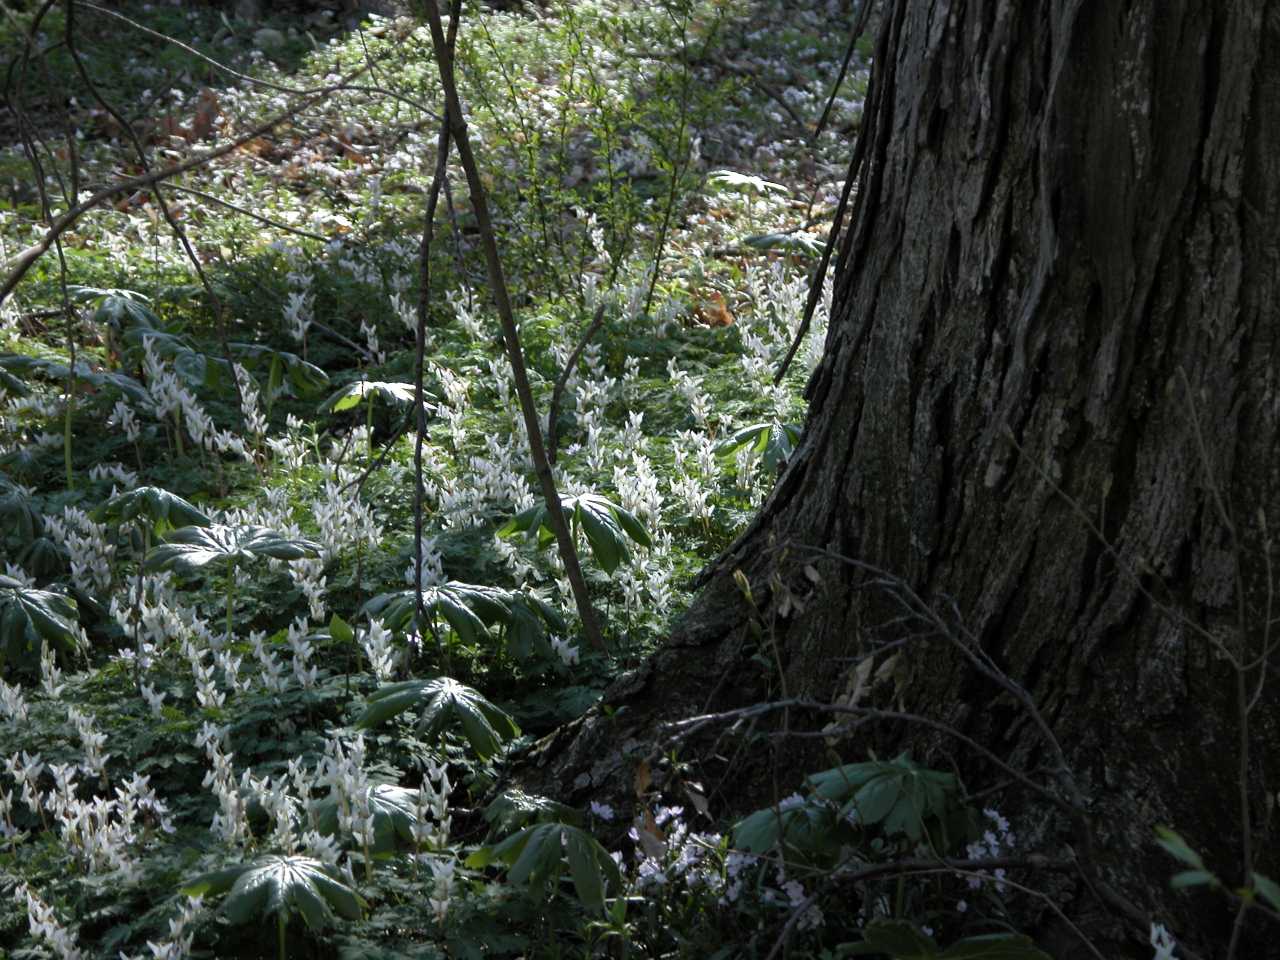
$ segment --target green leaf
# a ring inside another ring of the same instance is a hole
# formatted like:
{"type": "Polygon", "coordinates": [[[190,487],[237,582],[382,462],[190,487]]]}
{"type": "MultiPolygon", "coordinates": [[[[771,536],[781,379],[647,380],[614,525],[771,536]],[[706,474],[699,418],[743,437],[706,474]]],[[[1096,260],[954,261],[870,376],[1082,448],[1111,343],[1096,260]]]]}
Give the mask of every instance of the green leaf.
{"type": "Polygon", "coordinates": [[[759,194],[774,194],[784,196],[790,193],[789,189],[785,186],[762,178],[730,170],[719,170],[708,174],[707,183],[714,188],[743,192],[753,192],[759,194]]]}
{"type": "Polygon", "coordinates": [[[796,424],[785,424],[778,421],[770,421],[750,425],[739,430],[718,445],[716,449],[718,456],[726,459],[735,457],[740,450],[747,449],[762,456],[762,464],[767,471],[774,471],[791,456],[801,436],[801,427],[796,424]]]}
{"type": "Polygon", "coordinates": [[[564,804],[546,797],[530,794],[516,788],[508,788],[487,806],[483,817],[490,826],[491,834],[507,833],[527,825],[530,821],[545,822],[551,821],[579,825],[583,816],[580,812],[564,804]]]}
{"type": "Polygon", "coordinates": [[[420,724],[428,735],[436,735],[448,724],[458,723],[473,750],[482,758],[490,757],[500,750],[502,741],[520,735],[519,727],[511,717],[474,689],[446,676],[429,680],[411,680],[384,685],[367,698],[365,711],[357,723],[361,727],[371,727],[414,706],[421,709],[420,724]]]}
{"type": "MultiPolygon", "coordinates": [[[[646,529],[634,515],[606,497],[593,493],[588,493],[561,499],[561,507],[569,522],[583,530],[596,561],[606,573],[612,573],[629,554],[626,538],[646,547],[652,547],[652,540],[646,529]]],[[[521,512],[497,530],[498,536],[509,537],[519,532],[537,535],[540,546],[548,546],[554,539],[545,505],[540,504],[521,512]]]]}
{"type": "Polygon", "coordinates": [[[1163,827],[1156,827],[1157,843],[1173,857],[1197,870],[1204,870],[1204,865],[1202,858],[1173,830],[1163,827]]]}
{"type": "Polygon", "coordinates": [[[300,538],[289,538],[275,531],[259,526],[236,527],[223,524],[212,524],[206,527],[183,527],[166,535],[165,543],[156,547],[147,555],[144,566],[149,571],[172,569],[182,573],[196,573],[214,562],[224,569],[227,564],[233,565],[263,557],[284,560],[291,560],[318,556],[322,549],[320,543],[300,538]]]}
{"type": "Polygon", "coordinates": [[[227,346],[235,356],[245,359],[251,365],[269,364],[269,388],[273,390],[279,387],[283,375],[287,373],[291,383],[301,396],[312,396],[329,383],[328,374],[321,368],[305,360],[296,354],[253,343],[231,342],[227,346]]]}
{"type": "Polygon", "coordinates": [[[543,891],[562,873],[564,857],[568,859],[571,880],[580,901],[592,912],[603,913],[606,890],[620,886],[621,877],[614,860],[595,838],[580,828],[565,823],[549,822],[528,826],[497,844],[485,847],[467,859],[467,866],[479,868],[498,861],[509,865],[508,879],[512,884],[526,885],[537,891],[543,891]]]}
{"type": "Polygon", "coordinates": [[[1260,897],[1264,900],[1275,910],[1280,910],[1280,884],[1262,875],[1255,872],[1252,877],[1254,886],[1260,897]]]}
{"type": "MultiPolygon", "coordinates": [[[[454,581],[428,586],[421,591],[422,607],[428,621],[417,625],[419,630],[425,632],[433,628],[436,617],[442,617],[464,643],[474,644],[488,634],[488,628],[498,624],[508,624],[511,618],[514,596],[511,591],[500,588],[454,581]]],[[[379,595],[365,605],[364,612],[381,618],[390,630],[404,630],[410,622],[416,621],[416,594],[412,589],[379,595]]]]}
{"type": "Polygon", "coordinates": [[[317,929],[332,919],[334,913],[348,920],[361,920],[363,901],[357,893],[338,879],[336,868],[309,857],[272,855],[250,864],[237,866],[201,876],[183,886],[180,891],[190,896],[229,892],[220,910],[232,925],[242,925],[261,918],[282,914],[286,919],[294,913],[300,914],[309,928],[317,929]]]}
{"type": "Polygon", "coordinates": [[[355,633],[352,627],[340,616],[336,613],[333,613],[329,626],[330,635],[334,640],[347,645],[355,640],[355,633]]]}
{"type": "Polygon", "coordinates": [[[940,954],[938,960],[1053,960],[1050,956],[1036,947],[1031,939],[1025,935],[1009,933],[1000,933],[969,937],[954,943],[940,954]]]}
{"type": "Polygon", "coordinates": [[[52,647],[68,652],[74,650],[78,637],[78,611],[75,599],[58,593],[25,586],[19,580],[0,574],[0,664],[25,658],[33,660],[38,657],[42,641],[48,641],[52,647]]]}
{"type": "Polygon", "coordinates": [[[129,523],[139,519],[147,519],[156,535],[163,535],[171,530],[189,526],[209,526],[212,521],[194,505],[181,497],[159,487],[143,486],[114,496],[98,507],[93,514],[94,520],[119,524],[129,523]]]}
{"type": "Polygon", "coordinates": [[[870,922],[863,929],[864,940],[845,951],[847,955],[887,954],[895,960],[936,960],[939,956],[937,942],[908,921],[893,919],[878,919],[870,922]]]}
{"type": "Polygon", "coordinates": [[[377,397],[386,401],[402,405],[412,403],[414,398],[414,383],[361,380],[347,385],[339,389],[321,404],[321,409],[335,412],[339,412],[356,407],[367,397],[377,397]]]}
{"type": "Polygon", "coordinates": [[[782,250],[812,256],[820,255],[824,248],[824,241],[809,233],[802,231],[792,231],[790,232],[773,232],[766,234],[754,235],[743,238],[742,243],[747,246],[762,250],[782,250]]]}
{"type": "Polygon", "coordinates": [[[1205,870],[1187,870],[1175,874],[1170,881],[1171,889],[1182,889],[1196,886],[1207,885],[1217,886],[1219,882],[1215,875],[1205,870]]]}
{"type": "MultiPolygon", "coordinates": [[[[367,789],[366,797],[373,820],[374,840],[370,851],[376,856],[388,856],[400,850],[414,849],[414,825],[418,823],[419,791],[390,784],[372,784],[367,789]]],[[[338,833],[339,805],[337,797],[331,797],[319,802],[315,807],[317,831],[332,836],[338,833]]]]}

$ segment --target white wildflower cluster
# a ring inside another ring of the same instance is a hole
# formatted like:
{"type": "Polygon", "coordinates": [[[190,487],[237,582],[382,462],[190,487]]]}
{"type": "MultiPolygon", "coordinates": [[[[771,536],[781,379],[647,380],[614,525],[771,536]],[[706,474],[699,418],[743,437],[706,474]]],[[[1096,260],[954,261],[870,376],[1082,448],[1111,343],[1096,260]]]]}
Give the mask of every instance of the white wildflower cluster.
{"type": "Polygon", "coordinates": [[[368,629],[360,632],[360,642],[369,662],[371,671],[380,683],[389,682],[395,678],[399,657],[392,644],[392,634],[378,619],[371,619],[368,629]]]}
{"type": "Polygon", "coordinates": [[[481,340],[486,336],[485,321],[481,316],[477,305],[473,304],[463,290],[446,292],[446,299],[453,311],[455,318],[466,334],[473,340],[481,340]]]}
{"type": "Polygon", "coordinates": [[[279,243],[274,245],[283,255],[287,264],[286,282],[289,288],[284,309],[284,317],[291,337],[305,348],[308,333],[314,318],[314,295],[312,291],[312,276],[302,251],[296,246],[279,243]]]}
{"type": "MultiPolygon", "coordinates": [[[[1016,845],[1016,837],[1010,828],[1009,821],[992,808],[985,808],[982,813],[991,823],[990,828],[985,831],[979,840],[967,845],[966,854],[969,859],[993,859],[1006,855],[1016,845]]],[[[996,891],[1002,894],[1005,890],[1004,879],[1007,872],[1002,868],[998,868],[993,871],[996,891]]],[[[986,871],[981,871],[982,876],[971,875],[967,877],[967,884],[970,889],[978,889],[983,886],[986,871]]]]}
{"type": "Polygon", "coordinates": [[[216,646],[218,642],[196,609],[180,604],[170,573],[165,573],[143,575],[140,590],[133,588],[128,596],[117,592],[110,598],[109,613],[127,635],[136,638],[140,650],[129,650],[122,654],[125,658],[140,656],[139,669],[149,669],[157,653],[168,641],[188,638],[207,646],[216,646]]]}
{"type": "Polygon", "coordinates": [[[232,366],[239,390],[242,417],[247,431],[253,437],[255,447],[261,447],[268,427],[266,418],[261,408],[260,395],[257,383],[250,373],[241,365],[237,363],[232,366]]]}
{"type": "Polygon", "coordinates": [[[431,485],[445,528],[451,530],[463,529],[483,523],[494,513],[518,512],[535,503],[534,495],[522,473],[523,459],[513,443],[504,444],[495,436],[486,436],[485,441],[485,455],[468,456],[458,476],[442,478],[439,483],[431,485]]]}
{"type": "Polygon", "coordinates": [[[1177,960],[1174,953],[1176,942],[1168,930],[1161,924],[1152,923],[1150,930],[1150,944],[1155,951],[1152,960],[1177,960]]]}
{"type": "Polygon", "coordinates": [[[694,519],[706,523],[710,521],[715,507],[710,498],[717,484],[721,470],[715,447],[715,441],[710,437],[690,431],[680,431],[672,447],[675,475],[670,484],[670,491],[673,498],[680,502],[687,514],[694,519]]]}
{"type": "Polygon", "coordinates": [[[106,760],[110,755],[104,751],[108,737],[96,729],[93,717],[74,706],[68,706],[67,713],[80,739],[83,752],[83,758],[80,765],[84,772],[99,777],[105,784],[106,778],[106,760]]]}
{"type": "Polygon", "coordinates": [[[47,639],[42,639],[40,664],[41,674],[41,689],[49,699],[56,700],[60,698],[61,693],[65,686],[61,681],[61,672],[56,663],[55,652],[47,639]]]}
{"type": "Polygon", "coordinates": [[[721,848],[722,838],[719,834],[703,834],[690,830],[683,818],[684,808],[680,806],[659,806],[653,813],[652,826],[659,828],[655,833],[644,814],[638,815],[628,833],[629,838],[636,844],[637,854],[632,880],[638,893],[654,888],[683,883],[687,888],[704,890],[714,894],[722,890],[724,881],[716,857],[711,856],[721,848]]]}
{"type": "Polygon", "coordinates": [[[115,404],[108,424],[124,432],[127,440],[132,443],[137,443],[141,435],[141,430],[136,414],[131,406],[124,400],[117,400],[115,404]]]}
{"type": "Polygon", "coordinates": [[[134,489],[138,483],[138,473],[126,469],[121,463],[104,463],[92,467],[89,472],[89,480],[96,482],[111,481],[113,485],[113,495],[115,495],[117,486],[125,491],[134,489]]]}
{"type": "Polygon", "coordinates": [[[29,709],[20,686],[16,685],[10,685],[0,678],[0,716],[11,722],[25,723],[29,718],[29,709]]]}
{"type": "Polygon", "coordinates": [[[115,554],[115,546],[110,540],[107,525],[93,522],[84,511],[67,505],[61,517],[45,516],[45,525],[49,537],[67,550],[70,560],[72,579],[78,588],[88,593],[106,594],[112,581],[111,565],[115,554]]]}
{"type": "Polygon", "coordinates": [[[312,502],[312,516],[318,528],[318,540],[324,548],[322,558],[326,563],[343,550],[361,541],[372,548],[380,541],[381,529],[374,518],[372,508],[361,500],[355,491],[346,489],[344,476],[325,480],[321,495],[312,502]]]}
{"type": "Polygon", "coordinates": [[[703,389],[700,379],[694,377],[686,371],[680,369],[676,359],[668,360],[667,371],[672,386],[677,394],[686,400],[690,407],[690,411],[697,425],[704,430],[708,428],[711,409],[711,398],[703,389]]]}
{"type": "Polygon", "coordinates": [[[29,925],[32,936],[46,945],[59,960],[82,960],[84,955],[76,945],[75,932],[64,927],[60,924],[51,907],[46,903],[24,883],[20,883],[15,890],[15,900],[26,905],[29,925]]]}
{"type": "Polygon", "coordinates": [[[308,424],[289,413],[286,417],[286,429],[284,434],[266,439],[266,445],[271,451],[275,464],[291,472],[296,472],[304,466],[314,443],[313,434],[307,435],[308,424]]]}
{"type": "Polygon", "coordinates": [[[190,956],[194,935],[192,928],[203,911],[203,897],[187,897],[178,915],[168,920],[168,938],[158,942],[148,941],[149,955],[121,955],[122,960],[185,960],[190,956]]]}
{"type": "Polygon", "coordinates": [[[248,461],[252,461],[252,454],[241,437],[229,431],[217,429],[209,415],[199,403],[194,394],[183,385],[164,359],[155,352],[153,338],[146,338],[143,343],[144,351],[143,364],[147,388],[154,417],[158,420],[171,419],[176,430],[181,431],[184,424],[187,433],[193,441],[206,450],[237,455],[248,461]]]}
{"type": "Polygon", "coordinates": [[[320,785],[329,787],[330,793],[337,803],[339,830],[354,837],[362,846],[369,847],[374,843],[374,817],[370,805],[370,791],[372,784],[365,770],[366,745],[362,733],[345,742],[336,735],[326,741],[317,781],[320,785]]]}
{"type": "Polygon", "coordinates": [[[309,625],[305,618],[298,618],[287,629],[287,640],[293,657],[292,664],[294,676],[300,687],[305,690],[314,689],[319,676],[319,668],[310,662],[314,653],[314,646],[308,637],[309,625]]]}
{"type": "Polygon", "coordinates": [[[285,669],[275,655],[274,651],[266,645],[266,633],[262,631],[250,631],[249,641],[259,668],[258,678],[263,687],[270,693],[280,693],[288,688],[285,669]]]}
{"type": "Polygon", "coordinates": [[[236,781],[232,754],[222,748],[228,731],[206,721],[198,731],[195,740],[195,745],[204,750],[211,765],[204,778],[202,785],[211,790],[218,803],[218,809],[214,814],[210,829],[215,835],[228,844],[240,846],[246,843],[250,837],[248,818],[248,798],[241,793],[236,781]]]}
{"type": "Polygon", "coordinates": [[[420,543],[421,579],[418,580],[418,564],[411,558],[404,572],[404,582],[412,588],[415,584],[415,579],[419,590],[446,582],[446,577],[443,570],[442,554],[437,546],[437,537],[424,537],[420,543]]]}
{"type": "Polygon", "coordinates": [[[448,774],[447,765],[430,758],[424,762],[422,780],[417,797],[417,807],[413,833],[415,843],[435,850],[442,850],[448,845],[451,823],[448,801],[452,788],[448,774]]]}

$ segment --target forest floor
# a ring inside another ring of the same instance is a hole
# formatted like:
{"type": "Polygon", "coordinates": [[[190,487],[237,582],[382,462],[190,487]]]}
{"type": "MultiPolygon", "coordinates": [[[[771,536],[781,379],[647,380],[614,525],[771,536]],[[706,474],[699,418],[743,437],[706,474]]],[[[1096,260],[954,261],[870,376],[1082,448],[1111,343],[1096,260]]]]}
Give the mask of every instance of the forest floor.
{"type": "Polygon", "coordinates": [[[0,756],[0,952],[16,956],[595,956],[611,938],[690,956],[712,956],[749,907],[762,954],[799,896],[778,876],[741,901],[722,896],[743,866],[717,831],[699,833],[656,806],[662,849],[610,858],[585,829],[609,811],[559,811],[541,868],[519,859],[546,837],[495,842],[556,806],[522,795],[479,809],[503,756],[589,709],[611,679],[653,651],[688,600],[688,579],[730,541],[762,501],[804,422],[803,382],[823,351],[826,299],[782,384],[772,379],[795,334],[841,190],[867,78],[867,40],[837,89],[853,16],[842,4],[797,0],[603,0],[464,12],[458,44],[459,79],[542,421],[561,379],[555,479],[572,515],[608,652],[584,644],[564,568],[533,510],[539,495],[486,277],[472,195],[451,159],[422,290],[420,248],[442,99],[428,30],[415,19],[296,13],[249,22],[213,5],[130,2],[57,6],[23,46],[31,13],[6,21],[9,111],[0,127],[0,256],[10,267],[60,213],[114,183],[243,141],[165,182],[163,206],[146,187],[115,193],[77,218],[0,306],[0,756]],[[421,614],[415,614],[414,345],[420,297],[426,308],[421,614]],[[662,860],[701,862],[703,894],[627,915],[662,860]],[[558,874],[564,846],[576,899],[515,895],[558,874]]]}

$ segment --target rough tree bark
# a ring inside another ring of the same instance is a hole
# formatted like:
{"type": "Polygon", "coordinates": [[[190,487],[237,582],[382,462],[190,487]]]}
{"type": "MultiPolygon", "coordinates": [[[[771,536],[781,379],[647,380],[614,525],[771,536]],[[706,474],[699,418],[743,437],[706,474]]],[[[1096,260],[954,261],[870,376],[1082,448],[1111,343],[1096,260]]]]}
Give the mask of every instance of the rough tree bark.
{"type": "MultiPolygon", "coordinates": [[[[1065,751],[1095,834],[1091,886],[1069,877],[1053,890],[1070,912],[1117,954],[1132,949],[1142,916],[1163,921],[1206,956],[1224,956],[1233,910],[1223,895],[1173,896],[1166,881],[1177,866],[1151,843],[1155,824],[1174,826],[1229,882],[1239,884],[1245,856],[1276,873],[1264,842],[1280,750],[1280,694],[1263,685],[1242,735],[1239,693],[1251,701],[1263,680],[1275,577],[1265,560],[1267,528],[1280,525],[1280,231],[1280,5],[1258,0],[1136,0],[1132,2],[895,0],[886,2],[857,162],[858,198],[839,253],[826,355],[807,387],[811,405],[803,441],[756,522],[709,572],[699,599],[665,651],[606,696],[623,713],[591,715],[542,746],[542,780],[573,790],[629,789],[630,771],[662,720],[782,694],[830,700],[849,693],[854,659],[917,632],[895,661],[892,703],[957,727],[1049,785],[1053,757],[1024,708],[968,666],[954,646],[907,621],[875,578],[806,548],[818,547],[883,569],[969,631],[1002,669],[1025,686],[1065,751]],[[771,677],[743,655],[776,637],[784,678],[771,677]],[[732,576],[748,576],[760,614],[751,614],[732,576]],[[1249,662],[1237,673],[1222,651],[1249,662]]],[[[1085,846],[1080,821],[1049,814],[1035,798],[1011,788],[1000,802],[1019,813],[1026,846],[1053,855],[1085,846]]],[[[974,789],[998,782],[999,775],[946,736],[908,723],[875,731],[936,764],[958,763],[974,789]]],[[[691,755],[722,804],[758,802],[771,788],[763,767],[691,755]]],[[[862,759],[869,734],[836,745],[845,760],[862,759]]],[[[822,759],[788,748],[793,768],[822,759]]],[[[1238,955],[1279,956],[1274,945],[1238,955]]]]}

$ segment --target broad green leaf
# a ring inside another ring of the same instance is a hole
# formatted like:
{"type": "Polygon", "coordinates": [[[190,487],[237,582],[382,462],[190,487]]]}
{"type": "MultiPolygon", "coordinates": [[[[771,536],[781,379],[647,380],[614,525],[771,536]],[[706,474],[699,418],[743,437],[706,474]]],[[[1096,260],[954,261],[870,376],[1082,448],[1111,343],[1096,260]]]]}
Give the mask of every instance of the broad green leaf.
{"type": "MultiPolygon", "coordinates": [[[[652,541],[646,529],[634,515],[609,499],[598,494],[588,493],[561,499],[561,507],[569,522],[583,530],[597,562],[605,572],[612,573],[629,554],[626,538],[646,547],[652,547],[652,541]]],[[[540,504],[521,512],[497,530],[498,536],[509,537],[520,531],[537,536],[540,546],[547,547],[554,539],[545,505],[540,504]]]]}
{"type": "Polygon", "coordinates": [[[739,430],[717,446],[717,454],[723,458],[734,458],[740,450],[747,449],[761,456],[761,463],[767,471],[773,471],[789,459],[800,439],[801,427],[795,424],[785,424],[778,421],[770,421],[750,425],[739,430]]]}
{"type": "Polygon", "coordinates": [[[1181,836],[1169,828],[1156,827],[1157,843],[1171,855],[1180,861],[1197,870],[1204,870],[1204,865],[1202,858],[1185,842],[1181,836]]]}
{"type": "Polygon", "coordinates": [[[526,827],[497,844],[485,847],[468,858],[467,865],[476,868],[500,861],[509,865],[508,879],[512,884],[526,885],[537,891],[543,891],[560,875],[566,856],[575,890],[581,902],[592,912],[603,912],[606,890],[620,885],[621,878],[616,863],[594,837],[580,828],[565,823],[549,822],[526,827]]]}
{"type": "Polygon", "coordinates": [[[1172,889],[1181,889],[1204,885],[1217,885],[1219,881],[1213,874],[1205,870],[1187,870],[1175,874],[1169,882],[1172,889]]]}
{"type": "Polygon", "coordinates": [[[352,627],[340,616],[337,613],[333,613],[329,626],[330,636],[335,640],[341,643],[346,644],[353,642],[355,638],[355,633],[352,627]]]}
{"type": "Polygon", "coordinates": [[[114,496],[97,508],[93,515],[98,522],[129,523],[141,518],[147,520],[157,535],[163,535],[171,530],[189,526],[208,526],[212,521],[195,506],[183,498],[164,489],[152,486],[144,486],[114,496]]]}
{"type": "Polygon", "coordinates": [[[361,727],[371,727],[412,707],[421,708],[420,724],[428,735],[435,735],[448,724],[458,723],[473,750],[482,758],[490,757],[500,750],[502,741],[520,735],[519,727],[511,717],[474,689],[446,676],[429,680],[411,680],[384,685],[367,698],[365,711],[357,723],[361,727]]]}
{"type": "Polygon", "coordinates": [[[489,825],[491,834],[504,834],[528,825],[531,821],[544,822],[552,821],[580,825],[583,816],[578,810],[546,797],[526,793],[516,788],[509,788],[488,805],[483,816],[489,825]]]}
{"type": "MultiPolygon", "coordinates": [[[[412,849],[414,845],[413,827],[418,821],[418,791],[390,784],[374,784],[367,787],[367,800],[373,820],[374,840],[370,853],[379,856],[386,856],[405,849],[412,849]]],[[[338,831],[339,805],[336,797],[330,797],[316,804],[316,829],[324,835],[336,835],[338,831]]]]}
{"type": "Polygon", "coordinates": [[[206,527],[185,526],[167,534],[165,543],[153,548],[146,558],[144,566],[149,571],[172,569],[184,573],[198,572],[216,562],[223,568],[262,557],[284,560],[291,560],[318,556],[322,548],[317,542],[299,538],[289,538],[275,531],[259,526],[231,526],[223,524],[213,524],[206,527]]]}
{"type": "Polygon", "coordinates": [[[267,364],[269,368],[269,387],[273,390],[279,387],[285,374],[301,396],[311,396],[329,384],[328,373],[296,354],[253,343],[231,342],[227,346],[232,354],[253,364],[267,364]]]}
{"type": "Polygon", "coordinates": [[[38,658],[42,640],[47,640],[54,648],[66,651],[74,649],[78,636],[78,611],[75,599],[62,594],[25,586],[19,580],[0,574],[0,665],[11,659],[38,658]]]}
{"type": "Polygon", "coordinates": [[[708,184],[717,188],[745,192],[754,192],[762,195],[767,194],[788,195],[791,191],[785,186],[759,177],[730,170],[719,170],[709,174],[707,180],[708,184]]]}
{"type": "Polygon", "coordinates": [[[359,920],[362,916],[363,901],[357,893],[338,879],[336,869],[312,858],[295,855],[285,856],[271,855],[249,864],[237,866],[201,876],[183,886],[182,892],[190,896],[228,892],[220,911],[232,925],[241,925],[263,917],[283,915],[286,919],[295,913],[301,915],[309,928],[316,929],[328,922],[335,913],[347,920],[359,920]]]}
{"type": "Polygon", "coordinates": [[[1030,937],[1021,934],[1007,933],[999,933],[969,937],[958,941],[939,954],[938,960],[1053,960],[1048,955],[1036,947],[1030,937]]]}
{"type": "Polygon", "coordinates": [[[412,403],[414,398],[414,383],[361,380],[347,385],[338,390],[322,403],[321,409],[339,412],[355,407],[368,397],[377,397],[387,401],[403,405],[412,403]]]}
{"type": "Polygon", "coordinates": [[[1267,902],[1273,909],[1280,910],[1280,884],[1256,872],[1253,875],[1253,885],[1261,898],[1267,902]]]}
{"type": "MultiPolygon", "coordinates": [[[[138,402],[149,402],[149,394],[141,384],[131,377],[117,372],[95,369],[82,361],[77,361],[74,368],[74,378],[81,383],[100,388],[107,387],[115,389],[138,402]]],[[[0,368],[11,373],[36,375],[46,379],[62,382],[71,380],[73,369],[69,364],[54,360],[18,354],[0,354],[0,368]]]]}
{"type": "Polygon", "coordinates": [[[813,256],[821,254],[824,248],[824,242],[812,234],[802,231],[776,232],[745,237],[741,242],[745,245],[759,250],[783,250],[813,256]]]}
{"type": "MultiPolygon", "coordinates": [[[[417,625],[421,632],[429,631],[437,617],[443,618],[465,644],[474,644],[487,635],[489,626],[507,623],[511,616],[512,592],[500,588],[454,581],[425,587],[421,592],[422,608],[429,621],[417,625]]],[[[365,605],[364,611],[372,616],[378,616],[391,630],[402,630],[416,618],[416,593],[411,589],[376,596],[365,605]]]]}
{"type": "Polygon", "coordinates": [[[890,919],[878,919],[870,922],[863,929],[864,940],[842,951],[848,955],[863,955],[886,954],[894,960],[937,960],[939,954],[937,942],[906,920],[890,919]]]}

